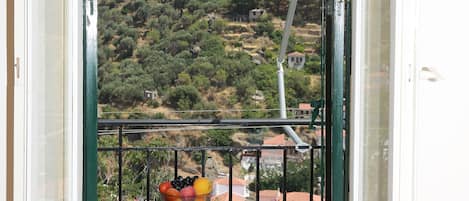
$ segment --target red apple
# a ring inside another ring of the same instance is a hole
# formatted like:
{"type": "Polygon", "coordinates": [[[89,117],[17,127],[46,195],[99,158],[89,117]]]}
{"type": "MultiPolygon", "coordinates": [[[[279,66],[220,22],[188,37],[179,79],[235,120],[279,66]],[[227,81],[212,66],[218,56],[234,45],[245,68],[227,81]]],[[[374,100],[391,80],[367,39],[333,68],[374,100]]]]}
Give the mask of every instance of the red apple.
{"type": "Polygon", "coordinates": [[[160,193],[161,193],[165,194],[168,189],[172,188],[172,186],[170,182],[169,181],[165,181],[167,182],[164,182],[159,185],[159,189],[160,193]]]}
{"type": "Polygon", "coordinates": [[[193,187],[192,186],[188,186],[186,187],[182,189],[181,188],[180,195],[183,197],[195,197],[196,193],[195,195],[195,191],[193,187]]]}

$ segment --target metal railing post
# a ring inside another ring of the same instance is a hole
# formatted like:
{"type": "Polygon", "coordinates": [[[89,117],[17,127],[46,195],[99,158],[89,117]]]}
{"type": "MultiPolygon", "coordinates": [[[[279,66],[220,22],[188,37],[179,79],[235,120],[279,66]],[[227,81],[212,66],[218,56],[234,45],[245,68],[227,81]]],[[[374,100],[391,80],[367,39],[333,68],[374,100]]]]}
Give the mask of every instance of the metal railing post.
{"type": "Polygon", "coordinates": [[[232,168],[233,164],[232,157],[232,151],[230,148],[229,153],[229,201],[232,201],[233,199],[232,197],[233,191],[232,187],[233,183],[232,182],[233,178],[232,173],[233,173],[232,168]]]}
{"type": "Polygon", "coordinates": [[[176,150],[174,150],[174,179],[177,179],[178,175],[178,151],[176,150]]]}
{"type": "Polygon", "coordinates": [[[122,201],[122,163],[123,163],[122,159],[123,135],[123,127],[122,124],[119,128],[118,141],[119,145],[118,154],[118,200],[121,201],[122,201]]]}
{"type": "Polygon", "coordinates": [[[308,200],[313,200],[314,184],[314,149],[313,147],[310,151],[310,199],[308,200]]]}
{"type": "Polygon", "coordinates": [[[200,151],[202,152],[201,161],[202,177],[205,177],[205,173],[206,161],[206,151],[204,150],[200,151]]]}
{"type": "Polygon", "coordinates": [[[150,201],[150,199],[151,187],[150,189],[151,182],[150,178],[151,174],[151,158],[150,154],[151,154],[150,150],[147,149],[146,152],[146,161],[147,165],[146,178],[146,195],[147,201],[150,201]]]}
{"type": "Polygon", "coordinates": [[[282,182],[283,190],[282,188],[283,197],[283,201],[287,201],[287,149],[283,149],[283,178],[282,182]]]}
{"type": "Polygon", "coordinates": [[[259,201],[260,199],[260,192],[259,194],[260,190],[260,155],[261,153],[259,149],[257,149],[256,152],[256,201],[259,201]]]}

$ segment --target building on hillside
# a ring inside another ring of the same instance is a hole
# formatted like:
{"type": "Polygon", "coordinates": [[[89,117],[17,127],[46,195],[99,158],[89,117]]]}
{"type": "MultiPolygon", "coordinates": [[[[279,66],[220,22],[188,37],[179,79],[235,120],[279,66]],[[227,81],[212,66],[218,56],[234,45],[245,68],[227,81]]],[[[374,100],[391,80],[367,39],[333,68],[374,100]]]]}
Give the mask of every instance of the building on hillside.
{"type": "MultiPolygon", "coordinates": [[[[274,169],[282,166],[283,160],[283,150],[265,150],[265,149],[261,151],[261,155],[260,160],[261,167],[266,168],[274,169]]],[[[291,141],[286,139],[286,135],[282,134],[274,137],[264,139],[263,144],[263,146],[293,146],[296,144],[295,143],[291,141]]],[[[294,150],[291,150],[291,152],[294,152],[294,150]]],[[[290,155],[294,153],[290,153],[289,153],[290,155]]]]}
{"type": "Polygon", "coordinates": [[[297,51],[290,53],[289,53],[287,58],[288,60],[288,67],[291,68],[299,69],[303,69],[304,66],[306,61],[306,58],[304,53],[296,52],[297,51]]]}
{"type": "Polygon", "coordinates": [[[297,110],[295,112],[295,119],[306,119],[311,118],[311,114],[312,110],[311,104],[307,103],[300,103],[297,110]]]}
{"type": "Polygon", "coordinates": [[[144,90],[144,98],[148,100],[156,100],[158,97],[158,93],[155,89],[154,91],[148,90],[144,90]]]}
{"type": "MultiPolygon", "coordinates": [[[[259,197],[259,201],[283,201],[283,193],[282,193],[278,190],[263,190],[258,192],[260,193],[259,197]]],[[[310,194],[306,192],[287,192],[286,197],[288,201],[309,201],[310,197],[310,194]]],[[[321,201],[321,196],[319,195],[313,195],[313,199],[310,201],[321,201]]]]}
{"type": "Polygon", "coordinates": [[[251,96],[251,100],[252,98],[256,103],[260,101],[264,101],[265,97],[263,91],[259,90],[255,90],[255,94],[251,96]]]}
{"type": "Polygon", "coordinates": [[[260,9],[256,8],[258,9],[253,9],[249,11],[249,21],[255,21],[259,19],[260,17],[266,13],[266,10],[264,9],[260,9]]]}
{"type": "MultiPolygon", "coordinates": [[[[215,196],[211,197],[210,201],[229,201],[229,193],[228,192],[215,196]]],[[[244,201],[247,200],[243,197],[236,194],[233,194],[232,197],[232,201],[244,201]]]]}
{"type": "Polygon", "coordinates": [[[240,164],[241,162],[241,167],[246,170],[248,170],[252,167],[254,167],[254,165],[256,162],[256,153],[257,152],[253,151],[244,150],[241,155],[241,159],[240,164]]]}
{"type": "MultiPolygon", "coordinates": [[[[244,179],[233,177],[232,185],[233,195],[237,195],[243,198],[249,197],[249,192],[247,187],[247,183],[244,179]]],[[[212,195],[215,197],[229,192],[229,180],[228,176],[226,177],[225,177],[214,180],[213,185],[213,191],[212,195]]]]}
{"type": "Polygon", "coordinates": [[[247,15],[242,15],[238,14],[236,15],[232,15],[231,17],[232,21],[237,22],[247,22],[249,20],[249,16],[247,15]]]}

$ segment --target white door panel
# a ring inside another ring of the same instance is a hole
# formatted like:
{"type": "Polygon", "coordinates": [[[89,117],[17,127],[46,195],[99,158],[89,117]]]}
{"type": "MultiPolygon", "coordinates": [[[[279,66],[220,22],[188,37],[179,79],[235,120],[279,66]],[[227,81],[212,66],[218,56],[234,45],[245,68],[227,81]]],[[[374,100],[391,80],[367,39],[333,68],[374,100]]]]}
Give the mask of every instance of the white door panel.
{"type": "Polygon", "coordinates": [[[443,200],[462,201],[469,200],[467,193],[469,186],[469,135],[469,95],[467,87],[469,87],[469,65],[468,61],[469,33],[467,26],[467,19],[469,19],[468,2],[461,0],[420,0],[419,24],[417,31],[417,68],[419,80],[417,86],[417,132],[415,138],[415,162],[414,166],[415,194],[415,201],[443,200]]]}
{"type": "Polygon", "coordinates": [[[65,45],[65,2],[61,0],[15,0],[15,57],[18,58],[20,67],[16,69],[15,82],[15,133],[15,201],[47,201],[64,200],[64,191],[66,187],[65,172],[65,136],[66,132],[65,99],[65,56],[66,52],[65,45]]]}
{"type": "Polygon", "coordinates": [[[20,201],[25,200],[26,194],[26,177],[27,173],[26,168],[26,159],[27,155],[26,144],[26,132],[27,123],[26,118],[27,106],[26,102],[27,94],[26,56],[27,44],[26,36],[27,38],[27,9],[25,0],[15,0],[14,3],[14,45],[15,65],[17,65],[15,69],[14,92],[14,197],[15,201],[20,201]]]}

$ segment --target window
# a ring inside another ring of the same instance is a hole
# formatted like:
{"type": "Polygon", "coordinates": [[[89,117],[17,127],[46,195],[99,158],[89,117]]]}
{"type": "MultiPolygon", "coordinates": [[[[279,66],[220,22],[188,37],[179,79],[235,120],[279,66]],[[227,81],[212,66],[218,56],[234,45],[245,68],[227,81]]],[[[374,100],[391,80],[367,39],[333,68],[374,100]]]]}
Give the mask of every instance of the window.
{"type": "Polygon", "coordinates": [[[355,149],[354,157],[352,162],[356,164],[355,186],[359,188],[355,198],[362,201],[388,200],[389,190],[389,173],[388,175],[389,162],[390,116],[390,75],[389,71],[390,65],[390,0],[377,1],[371,0],[365,0],[358,4],[357,9],[360,9],[355,19],[360,27],[355,27],[356,39],[357,42],[354,48],[357,56],[353,69],[356,69],[355,78],[355,93],[354,119],[353,123],[356,138],[354,139],[355,149]]]}

